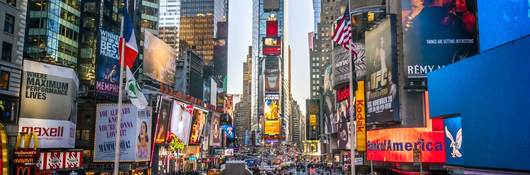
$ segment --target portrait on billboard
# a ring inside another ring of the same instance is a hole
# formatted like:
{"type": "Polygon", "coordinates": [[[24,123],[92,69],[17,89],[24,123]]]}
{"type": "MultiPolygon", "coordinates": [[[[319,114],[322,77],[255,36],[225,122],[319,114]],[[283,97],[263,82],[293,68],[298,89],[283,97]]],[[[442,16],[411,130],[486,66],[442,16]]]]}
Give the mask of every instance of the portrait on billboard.
{"type": "Polygon", "coordinates": [[[265,77],[265,93],[279,93],[280,81],[280,76],[279,63],[278,58],[274,57],[266,57],[265,64],[265,68],[264,75],[265,73],[264,79],[265,77]]]}
{"type": "Polygon", "coordinates": [[[144,51],[143,58],[144,62],[143,66],[143,70],[145,74],[153,79],[171,86],[175,85],[176,62],[177,54],[173,50],[173,48],[149,32],[145,31],[144,40],[144,51]]]}
{"type": "Polygon", "coordinates": [[[137,118],[138,122],[137,122],[139,126],[137,127],[138,131],[137,136],[137,145],[136,156],[136,160],[149,160],[151,151],[151,111],[150,109],[148,110],[138,110],[138,116],[137,118]]]}
{"type": "Polygon", "coordinates": [[[341,122],[343,123],[339,123],[339,129],[337,143],[339,149],[350,149],[350,135],[349,137],[350,130],[349,123],[347,122],[341,122]]]}
{"type": "Polygon", "coordinates": [[[207,112],[203,111],[200,109],[194,108],[193,111],[193,116],[190,139],[189,144],[191,145],[195,145],[200,144],[200,140],[202,132],[203,129],[206,121],[206,118],[207,112]]]}
{"type": "Polygon", "coordinates": [[[98,49],[96,61],[96,90],[98,94],[106,95],[117,96],[119,89],[118,85],[120,68],[119,65],[119,54],[118,50],[119,36],[109,31],[99,29],[98,49]]]}
{"type": "Polygon", "coordinates": [[[397,86],[395,76],[395,71],[392,65],[392,44],[390,19],[387,18],[372,30],[365,32],[367,75],[366,93],[367,99],[367,120],[370,122],[380,122],[395,121],[394,116],[397,115],[397,110],[396,106],[398,102],[397,97],[397,86]]]}
{"type": "Polygon", "coordinates": [[[476,9],[475,4],[476,0],[402,0],[402,7],[403,44],[404,54],[404,63],[407,77],[416,76],[424,76],[430,72],[473,55],[477,53],[476,33],[477,21],[475,13],[476,9]]]}
{"type": "Polygon", "coordinates": [[[212,121],[211,128],[211,139],[210,139],[212,143],[210,144],[213,146],[221,146],[221,140],[220,123],[220,117],[219,113],[213,113],[212,116],[212,121]]]}
{"type": "Polygon", "coordinates": [[[170,119],[171,113],[171,109],[172,101],[169,99],[162,99],[159,110],[158,114],[157,127],[155,141],[156,144],[164,143],[166,140],[168,128],[168,123],[170,119]]]}
{"type": "Polygon", "coordinates": [[[188,144],[191,125],[191,114],[188,109],[187,111],[186,104],[179,102],[175,100],[173,103],[171,122],[170,129],[170,135],[176,137],[181,140],[181,141],[184,145],[188,144]]]}

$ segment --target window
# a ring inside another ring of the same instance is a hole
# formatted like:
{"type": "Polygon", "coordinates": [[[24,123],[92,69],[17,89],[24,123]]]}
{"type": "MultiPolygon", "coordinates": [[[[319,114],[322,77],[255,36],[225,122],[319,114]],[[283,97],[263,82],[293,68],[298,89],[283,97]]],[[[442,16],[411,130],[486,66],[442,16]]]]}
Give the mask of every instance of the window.
{"type": "Polygon", "coordinates": [[[4,23],[4,32],[10,33],[13,34],[14,32],[15,21],[15,17],[11,15],[6,13],[4,23]]]}
{"type": "Polygon", "coordinates": [[[4,90],[8,90],[9,86],[9,83],[10,73],[6,71],[0,71],[0,89],[4,90]]]}
{"type": "Polygon", "coordinates": [[[7,2],[6,0],[7,4],[12,5],[10,6],[15,6],[16,8],[16,1],[18,0],[7,0],[7,2]]]}
{"type": "Polygon", "coordinates": [[[4,41],[2,45],[1,60],[9,62],[11,61],[12,49],[12,44],[5,42],[4,41]]]}

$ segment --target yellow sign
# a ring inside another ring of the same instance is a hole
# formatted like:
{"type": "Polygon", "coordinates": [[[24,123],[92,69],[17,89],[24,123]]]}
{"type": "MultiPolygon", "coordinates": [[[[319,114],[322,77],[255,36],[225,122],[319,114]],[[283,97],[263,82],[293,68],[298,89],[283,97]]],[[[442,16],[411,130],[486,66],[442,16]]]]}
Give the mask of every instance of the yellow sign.
{"type": "Polygon", "coordinates": [[[265,102],[265,114],[264,131],[265,135],[279,135],[281,131],[281,125],[280,120],[279,107],[278,100],[270,99],[266,99],[265,102]]]}
{"type": "Polygon", "coordinates": [[[317,125],[317,118],[315,114],[310,114],[309,123],[311,127],[315,129],[317,125]]]}
{"type": "Polygon", "coordinates": [[[357,131],[356,138],[356,143],[357,151],[366,151],[366,121],[365,104],[364,83],[364,81],[358,81],[357,84],[358,85],[355,96],[355,105],[356,127],[356,133],[357,131]]]}

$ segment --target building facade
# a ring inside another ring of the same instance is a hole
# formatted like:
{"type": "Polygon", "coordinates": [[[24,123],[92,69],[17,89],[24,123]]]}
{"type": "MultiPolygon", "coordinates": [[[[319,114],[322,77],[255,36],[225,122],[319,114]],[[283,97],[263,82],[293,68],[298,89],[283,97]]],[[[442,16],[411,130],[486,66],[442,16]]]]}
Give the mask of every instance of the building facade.
{"type": "Polygon", "coordinates": [[[236,104],[236,108],[235,108],[237,116],[236,115],[235,124],[236,134],[238,138],[240,144],[244,143],[245,137],[251,137],[245,133],[250,133],[251,129],[251,98],[252,70],[252,46],[248,46],[248,52],[246,60],[243,64],[243,91],[241,95],[240,102],[236,104]]]}

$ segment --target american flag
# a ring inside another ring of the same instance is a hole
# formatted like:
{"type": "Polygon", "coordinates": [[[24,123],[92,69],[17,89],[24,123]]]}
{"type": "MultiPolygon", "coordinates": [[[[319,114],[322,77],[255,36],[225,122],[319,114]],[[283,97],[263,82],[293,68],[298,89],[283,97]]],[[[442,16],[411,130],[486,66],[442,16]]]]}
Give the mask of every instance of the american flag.
{"type": "Polygon", "coordinates": [[[351,41],[352,34],[351,21],[350,17],[349,10],[347,7],[346,9],[343,16],[338,20],[337,26],[332,37],[333,41],[342,46],[342,47],[353,51],[353,45],[351,41]]]}

